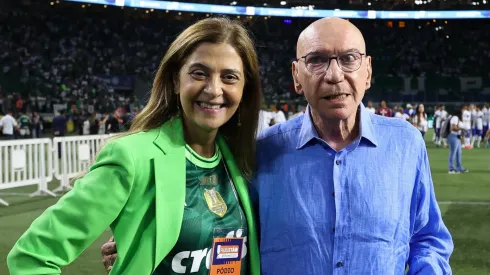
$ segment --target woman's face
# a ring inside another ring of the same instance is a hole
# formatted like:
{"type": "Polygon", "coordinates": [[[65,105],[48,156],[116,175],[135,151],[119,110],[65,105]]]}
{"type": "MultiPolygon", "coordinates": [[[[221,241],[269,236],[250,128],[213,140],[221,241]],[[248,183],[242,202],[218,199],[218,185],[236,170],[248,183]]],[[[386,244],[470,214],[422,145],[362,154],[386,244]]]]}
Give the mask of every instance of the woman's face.
{"type": "Polygon", "coordinates": [[[424,113],[424,106],[425,105],[421,104],[419,106],[419,113],[424,113]]]}
{"type": "Polygon", "coordinates": [[[242,59],[234,48],[228,44],[201,43],[187,59],[180,71],[177,87],[183,111],[183,117],[188,127],[197,127],[207,132],[216,130],[227,122],[233,115],[236,111],[240,103],[242,97],[245,84],[245,76],[242,59]]]}

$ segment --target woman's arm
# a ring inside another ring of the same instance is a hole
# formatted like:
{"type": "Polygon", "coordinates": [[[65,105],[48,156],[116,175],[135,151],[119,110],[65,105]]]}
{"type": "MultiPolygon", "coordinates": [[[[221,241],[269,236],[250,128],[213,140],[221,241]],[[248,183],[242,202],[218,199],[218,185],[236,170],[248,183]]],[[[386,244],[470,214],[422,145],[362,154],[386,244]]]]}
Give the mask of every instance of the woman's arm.
{"type": "Polygon", "coordinates": [[[102,234],[117,217],[128,199],[134,179],[134,162],[127,149],[120,145],[115,141],[106,145],[99,155],[95,164],[91,167],[90,172],[76,182],[74,188],[65,195],[54,205],[49,208],[33,222],[29,229],[22,235],[8,255],[7,262],[11,275],[50,274],[61,274],[60,267],[70,264],[91,244],[102,234]]]}

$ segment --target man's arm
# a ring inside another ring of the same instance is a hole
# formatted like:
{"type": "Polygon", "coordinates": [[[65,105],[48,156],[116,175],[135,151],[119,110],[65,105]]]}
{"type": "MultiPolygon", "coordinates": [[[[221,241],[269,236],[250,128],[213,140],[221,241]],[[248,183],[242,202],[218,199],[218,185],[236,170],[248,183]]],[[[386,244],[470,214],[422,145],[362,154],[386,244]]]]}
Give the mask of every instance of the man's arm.
{"type": "Polygon", "coordinates": [[[426,275],[452,274],[451,268],[449,264],[449,258],[453,251],[454,245],[450,234],[447,228],[443,222],[441,213],[435,196],[426,147],[422,137],[417,140],[420,145],[420,152],[418,163],[417,176],[411,206],[411,231],[412,235],[410,243],[410,252],[408,262],[409,267],[408,275],[426,275]]]}

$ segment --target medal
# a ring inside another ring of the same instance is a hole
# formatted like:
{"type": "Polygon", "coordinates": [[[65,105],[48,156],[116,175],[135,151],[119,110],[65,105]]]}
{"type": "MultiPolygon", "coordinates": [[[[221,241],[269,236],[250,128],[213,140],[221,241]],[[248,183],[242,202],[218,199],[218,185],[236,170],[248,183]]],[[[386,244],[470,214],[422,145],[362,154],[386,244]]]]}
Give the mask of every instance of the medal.
{"type": "Polygon", "coordinates": [[[204,196],[205,199],[207,204],[210,211],[219,216],[222,217],[224,216],[227,210],[227,206],[225,202],[219,192],[214,189],[216,188],[211,188],[213,189],[205,189],[204,196]]]}

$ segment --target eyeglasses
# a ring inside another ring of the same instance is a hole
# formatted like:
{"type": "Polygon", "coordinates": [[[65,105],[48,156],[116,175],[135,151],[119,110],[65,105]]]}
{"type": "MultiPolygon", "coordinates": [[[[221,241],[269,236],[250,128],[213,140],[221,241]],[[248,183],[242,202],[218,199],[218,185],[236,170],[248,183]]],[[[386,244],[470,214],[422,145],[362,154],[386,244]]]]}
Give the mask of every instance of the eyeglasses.
{"type": "Polygon", "coordinates": [[[342,71],[347,72],[352,72],[357,71],[360,67],[362,63],[362,56],[366,54],[362,53],[356,52],[348,52],[342,53],[337,56],[330,56],[324,53],[319,53],[313,52],[301,57],[298,61],[303,59],[305,64],[308,71],[314,74],[321,74],[325,72],[329,67],[332,59],[336,59],[338,65],[342,71]]]}

